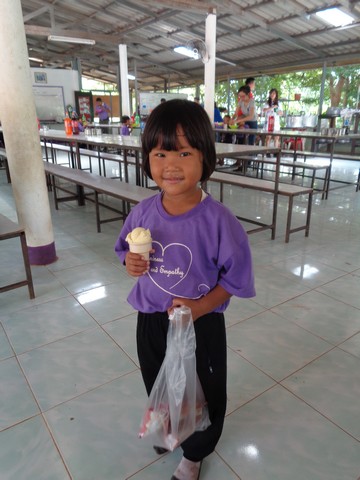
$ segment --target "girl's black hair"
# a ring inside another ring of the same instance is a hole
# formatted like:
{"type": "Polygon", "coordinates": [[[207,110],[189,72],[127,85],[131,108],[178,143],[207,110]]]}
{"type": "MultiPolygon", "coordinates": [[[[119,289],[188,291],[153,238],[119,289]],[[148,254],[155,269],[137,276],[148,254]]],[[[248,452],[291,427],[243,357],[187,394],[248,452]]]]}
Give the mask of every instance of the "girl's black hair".
{"type": "Polygon", "coordinates": [[[202,176],[200,180],[202,182],[208,179],[215,169],[216,161],[216,155],[214,139],[214,134],[210,120],[204,108],[195,102],[181,99],[173,99],[158,105],[152,112],[147,120],[142,139],[142,154],[143,168],[147,176],[152,179],[149,158],[150,151],[159,146],[162,149],[169,151],[179,150],[179,142],[177,134],[179,126],[181,127],[187,140],[192,148],[195,148],[201,152],[203,156],[203,169],[202,176]]]}
{"type": "Polygon", "coordinates": [[[273,105],[278,105],[278,90],[276,88],[272,88],[269,92],[268,102],[267,100],[267,102],[270,107],[275,106],[273,105]],[[272,100],[271,95],[274,91],[276,94],[275,98],[276,99],[272,100]]]}

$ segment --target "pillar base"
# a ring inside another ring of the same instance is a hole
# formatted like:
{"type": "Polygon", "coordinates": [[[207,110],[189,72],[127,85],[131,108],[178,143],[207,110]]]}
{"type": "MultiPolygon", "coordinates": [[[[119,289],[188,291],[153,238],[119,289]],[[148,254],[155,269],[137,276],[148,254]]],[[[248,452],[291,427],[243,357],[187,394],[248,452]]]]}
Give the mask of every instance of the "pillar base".
{"type": "Polygon", "coordinates": [[[58,259],[55,248],[55,242],[51,242],[53,243],[44,246],[32,247],[28,246],[29,260],[31,265],[45,265],[53,263],[58,259]]]}

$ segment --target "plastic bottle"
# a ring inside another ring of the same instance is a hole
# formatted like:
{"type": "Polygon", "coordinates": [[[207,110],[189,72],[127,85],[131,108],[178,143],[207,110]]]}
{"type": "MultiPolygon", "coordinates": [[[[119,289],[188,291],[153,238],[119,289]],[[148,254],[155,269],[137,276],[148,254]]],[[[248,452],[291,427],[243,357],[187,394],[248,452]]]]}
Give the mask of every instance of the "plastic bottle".
{"type": "Polygon", "coordinates": [[[77,119],[75,119],[71,120],[71,122],[72,134],[77,135],[75,134],[79,134],[79,123],[77,119]]]}
{"type": "Polygon", "coordinates": [[[137,128],[140,124],[140,117],[138,113],[137,113],[135,117],[135,126],[137,126],[137,128]]]}
{"type": "Polygon", "coordinates": [[[70,118],[69,117],[68,112],[66,112],[65,119],[64,118],[65,131],[66,135],[71,135],[72,133],[72,123],[70,118]]]}
{"type": "Polygon", "coordinates": [[[274,130],[275,121],[275,117],[274,113],[271,112],[268,117],[267,130],[269,132],[273,132],[274,130]]]}

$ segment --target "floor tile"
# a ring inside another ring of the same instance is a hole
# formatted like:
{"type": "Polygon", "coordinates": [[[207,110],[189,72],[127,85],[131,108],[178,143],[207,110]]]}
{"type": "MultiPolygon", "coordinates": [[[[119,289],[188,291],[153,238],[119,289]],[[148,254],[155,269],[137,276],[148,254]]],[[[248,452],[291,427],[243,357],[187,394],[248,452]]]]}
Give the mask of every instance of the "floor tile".
{"type": "Polygon", "coordinates": [[[15,358],[10,358],[0,362],[0,430],[4,429],[33,416],[39,414],[39,409],[22,372],[15,358]]]}
{"type": "Polygon", "coordinates": [[[284,381],[284,385],[346,431],[357,438],[360,442],[360,413],[359,402],[354,400],[360,398],[360,359],[339,349],[335,349],[321,357],[284,381]]]}
{"type": "Polygon", "coordinates": [[[358,309],[343,303],[317,291],[312,291],[271,309],[273,312],[278,314],[304,328],[314,334],[333,344],[337,344],[345,340],[353,335],[360,330],[360,313],[358,309]]]}
{"type": "Polygon", "coordinates": [[[47,429],[42,419],[38,416],[20,424],[10,429],[0,432],[0,464],[1,480],[71,480],[69,476],[47,429]]]}
{"type": "Polygon", "coordinates": [[[54,274],[63,285],[73,294],[79,293],[111,283],[119,281],[120,273],[118,268],[105,262],[96,262],[90,264],[69,268],[68,269],[54,272],[54,274]]]}
{"type": "Polygon", "coordinates": [[[101,257],[90,249],[83,245],[71,248],[66,248],[65,250],[57,249],[58,260],[50,265],[48,267],[50,271],[57,271],[81,265],[87,265],[85,264],[101,261],[101,257]]]}
{"type": "Polygon", "coordinates": [[[227,366],[228,364],[227,383],[227,415],[275,384],[274,380],[266,375],[246,360],[229,349],[228,348],[227,366]]]}
{"type": "Polygon", "coordinates": [[[266,269],[257,267],[255,269],[255,278],[256,296],[253,300],[260,305],[269,308],[282,303],[309,291],[310,287],[304,286],[295,280],[291,280],[285,276],[280,274],[272,267],[266,269]]]}
{"type": "Polygon", "coordinates": [[[145,408],[146,394],[139,372],[134,372],[55,408],[46,413],[46,418],[56,441],[59,445],[72,475],[78,480],[101,479],[124,479],[145,467],[159,458],[150,445],[138,438],[138,433],[141,417],[145,408]]]}
{"type": "Polygon", "coordinates": [[[14,353],[8,340],[4,330],[0,322],[0,361],[7,358],[11,357],[15,354],[14,353]]]}
{"type": "Polygon", "coordinates": [[[107,323],[103,325],[103,329],[108,333],[121,348],[131,359],[137,366],[139,364],[137,352],[136,341],[136,334],[137,316],[137,312],[115,321],[107,323]]]}
{"type": "Polygon", "coordinates": [[[360,358],[360,333],[358,333],[346,341],[339,345],[339,348],[348,352],[360,358]]]}
{"type": "Polygon", "coordinates": [[[230,303],[230,304],[225,313],[225,318],[226,326],[228,327],[253,316],[265,310],[265,307],[260,306],[256,302],[251,299],[246,299],[242,298],[232,297],[230,303]]]}
{"type": "Polygon", "coordinates": [[[231,327],[227,331],[228,343],[229,347],[264,372],[276,380],[280,380],[294,372],[330,349],[331,345],[292,323],[268,311],[231,327]]]}
{"type": "MultiPolygon", "coordinates": [[[[232,298],[225,314],[228,344],[228,401],[224,432],[215,452],[204,460],[201,480],[360,480],[359,404],[360,318],[358,279],[360,275],[360,194],[350,187],[332,191],[326,201],[314,194],[310,235],[307,239],[302,231],[292,234],[289,244],[284,243],[287,199],[280,197],[277,236],[271,241],[269,231],[249,235],[254,265],[257,296],[251,299],[232,298]]],[[[79,207],[75,202],[63,204],[56,211],[49,195],[58,261],[50,265],[32,267],[36,298],[30,301],[26,286],[0,294],[0,480],[149,480],[170,479],[181,457],[181,450],[158,457],[146,440],[138,440],[137,434],[146,396],[139,369],[136,347],[136,314],[126,300],[134,281],[114,253],[114,245],[121,228],[122,221],[103,224],[101,234],[96,231],[94,204],[79,207]]],[[[235,211],[247,208],[250,214],[268,219],[271,214],[271,198],[246,189],[226,189],[226,204],[235,211]]],[[[0,283],[24,272],[18,242],[0,242],[0,283]]],[[[16,221],[16,211],[11,187],[4,179],[4,172],[0,170],[0,211],[16,221]]],[[[354,176],[354,162],[340,162],[337,173],[346,179],[354,176]]],[[[294,206],[294,221],[303,221],[303,200],[294,206]]],[[[212,187],[218,199],[218,186],[213,183],[212,187]]]]}
{"type": "Polygon", "coordinates": [[[20,355],[19,360],[25,372],[26,376],[43,411],[128,373],[137,369],[130,360],[106,334],[99,327],[94,329],[69,337],[20,355]]]}
{"type": "Polygon", "coordinates": [[[359,473],[360,446],[358,442],[316,412],[310,407],[279,386],[266,392],[226,418],[223,435],[217,448],[218,455],[244,480],[267,480],[271,479],[282,480],[302,480],[306,479],[317,480],[355,480],[359,473]]]}
{"type": "MultiPolygon", "coordinates": [[[[124,278],[121,282],[113,283],[95,288],[76,295],[77,300],[83,307],[98,323],[103,324],[128,315],[134,312],[133,308],[126,300],[128,294],[133,284],[133,280],[124,278]]],[[[119,272],[119,278],[123,278],[119,272]]]]}
{"type": "Polygon", "coordinates": [[[39,304],[69,296],[69,291],[49,272],[44,271],[44,267],[32,267],[34,289],[35,293],[35,298],[30,300],[27,286],[1,293],[0,302],[0,310],[2,314],[5,314],[17,311],[30,306],[39,304]]]}
{"type": "Polygon", "coordinates": [[[343,278],[335,280],[319,288],[318,290],[328,295],[329,296],[360,309],[359,280],[358,276],[349,274],[343,278]]]}
{"type": "Polygon", "coordinates": [[[346,273],[344,270],[337,269],[323,263],[315,258],[313,254],[311,253],[300,256],[299,255],[291,257],[276,263],[277,264],[272,264],[271,269],[293,280],[297,280],[305,285],[313,288],[324,284],[342,276],[346,273]]]}
{"type": "Polygon", "coordinates": [[[94,327],[96,324],[93,319],[74,298],[68,297],[62,299],[27,308],[20,311],[8,314],[3,317],[3,325],[16,353],[19,354],[40,346],[94,327]]]}

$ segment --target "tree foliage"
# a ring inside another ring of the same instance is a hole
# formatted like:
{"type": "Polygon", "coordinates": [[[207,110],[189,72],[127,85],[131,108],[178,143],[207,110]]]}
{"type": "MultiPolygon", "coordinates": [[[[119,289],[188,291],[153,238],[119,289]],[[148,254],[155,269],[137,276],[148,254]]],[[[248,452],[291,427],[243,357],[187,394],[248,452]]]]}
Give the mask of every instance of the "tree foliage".
{"type": "MultiPolygon", "coordinates": [[[[301,71],[277,75],[256,77],[256,99],[258,106],[265,104],[270,88],[277,88],[284,109],[289,113],[298,113],[302,111],[311,114],[318,114],[322,76],[322,68],[313,70],[301,71]],[[301,94],[301,101],[295,101],[295,94],[301,94]]],[[[339,67],[327,67],[324,89],[323,112],[330,106],[338,106],[342,108],[360,108],[359,102],[360,80],[360,65],[339,67]]],[[[245,79],[220,82],[216,85],[215,96],[218,106],[228,108],[231,114],[236,109],[237,93],[238,88],[245,83],[245,79]]]]}

